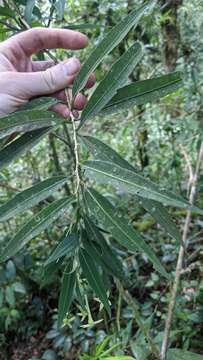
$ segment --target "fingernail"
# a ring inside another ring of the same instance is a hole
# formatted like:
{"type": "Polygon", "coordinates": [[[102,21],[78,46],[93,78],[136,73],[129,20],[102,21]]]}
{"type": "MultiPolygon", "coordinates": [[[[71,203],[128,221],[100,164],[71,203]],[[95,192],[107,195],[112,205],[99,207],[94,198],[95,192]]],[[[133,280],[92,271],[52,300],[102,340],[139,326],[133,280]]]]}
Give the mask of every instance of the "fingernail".
{"type": "Polygon", "coordinates": [[[79,71],[80,67],[80,63],[78,59],[76,58],[72,58],[70,59],[64,63],[64,65],[65,71],[67,75],[72,75],[79,71]]]}

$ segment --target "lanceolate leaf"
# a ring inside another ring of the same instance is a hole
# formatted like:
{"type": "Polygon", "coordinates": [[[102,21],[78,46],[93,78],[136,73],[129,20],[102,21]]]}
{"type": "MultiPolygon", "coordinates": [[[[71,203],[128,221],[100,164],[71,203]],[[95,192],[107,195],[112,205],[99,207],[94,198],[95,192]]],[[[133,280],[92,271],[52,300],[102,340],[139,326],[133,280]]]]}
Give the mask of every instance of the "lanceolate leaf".
{"type": "Polygon", "coordinates": [[[142,16],[150,12],[156,4],[156,0],[149,1],[138,9],[134,10],[129,14],[119,23],[109,31],[107,35],[99,44],[93,51],[87,60],[82,67],[79,73],[74,82],[73,87],[73,97],[82,89],[88,78],[91,72],[93,72],[96,68],[102,61],[105,56],[109,53],[120,43],[130,30],[133,27],[137,26],[138,23],[142,16]]]}
{"type": "Polygon", "coordinates": [[[69,234],[65,233],[60,240],[58,244],[47,260],[45,264],[45,266],[65,256],[67,258],[68,258],[74,255],[76,249],[78,248],[79,244],[79,240],[77,235],[75,234],[69,234]]]}
{"type": "Polygon", "coordinates": [[[90,219],[90,218],[86,216],[84,217],[85,229],[86,231],[90,240],[91,248],[93,245],[96,249],[97,255],[98,257],[98,252],[101,260],[105,265],[105,267],[109,270],[112,275],[117,277],[119,278],[123,278],[124,276],[121,260],[120,262],[116,255],[111,248],[107,243],[105,239],[99,230],[96,226],[90,219]]]}
{"type": "Polygon", "coordinates": [[[58,325],[60,328],[63,324],[63,321],[66,316],[68,312],[73,299],[74,292],[76,280],[76,271],[73,271],[73,261],[70,261],[66,267],[64,271],[61,290],[59,299],[58,320],[58,325]]]}
{"type": "Polygon", "coordinates": [[[169,349],[168,351],[167,360],[203,360],[203,356],[195,353],[179,349],[169,349]]]}
{"type": "Polygon", "coordinates": [[[84,168],[88,171],[89,176],[97,180],[102,183],[107,183],[112,185],[125,191],[142,197],[160,202],[166,205],[189,209],[197,212],[202,214],[203,211],[197,208],[190,205],[186,200],[182,198],[178,195],[174,194],[170,191],[159,189],[158,185],[149,180],[137,173],[124,168],[110,162],[106,162],[97,160],[99,161],[88,161],[84,164],[84,168]]]}
{"type": "Polygon", "coordinates": [[[14,18],[16,14],[14,14],[16,13],[9,8],[10,7],[4,6],[0,6],[0,15],[3,16],[14,18]]]}
{"type": "Polygon", "coordinates": [[[135,43],[134,45],[130,47],[128,51],[126,51],[112,67],[111,69],[97,87],[90,99],[87,105],[82,113],[80,126],[89,118],[99,113],[99,112],[108,102],[115,94],[118,88],[122,86],[127,80],[129,75],[132,71],[141,58],[141,47],[139,43],[135,43]]]}
{"type": "Polygon", "coordinates": [[[0,221],[4,221],[16,215],[18,215],[24,211],[32,207],[37,204],[44,199],[53,194],[53,192],[62,186],[66,182],[67,178],[63,176],[57,176],[52,178],[51,178],[41,182],[25,190],[18,194],[5,204],[0,207],[0,221]]]}
{"type": "Polygon", "coordinates": [[[65,211],[68,205],[73,201],[72,197],[67,197],[62,199],[55,201],[43,209],[21,228],[17,234],[11,239],[6,247],[3,251],[0,256],[0,262],[4,261],[10,257],[14,255],[30,240],[46,229],[49,225],[58,219],[65,211]]]}
{"type": "Polygon", "coordinates": [[[39,97],[41,98],[37,98],[30,101],[22,107],[20,111],[40,110],[48,110],[49,108],[59,102],[57,101],[59,100],[52,98],[54,97],[39,97]]]}
{"type": "Polygon", "coordinates": [[[0,169],[1,169],[7,166],[13,161],[18,158],[29,150],[33,147],[46,135],[54,128],[51,127],[46,127],[46,128],[34,130],[30,132],[24,134],[17,139],[13,141],[5,147],[0,151],[0,169]]]}
{"type": "Polygon", "coordinates": [[[177,72],[169,74],[163,76],[147,80],[135,82],[132,83],[119,89],[116,94],[104,108],[100,112],[101,115],[108,113],[114,113],[136,105],[143,105],[149,102],[156,100],[169,94],[175,91],[183,86],[182,75],[180,72],[177,72]]]}
{"type": "Polygon", "coordinates": [[[64,121],[60,116],[55,113],[54,113],[47,111],[34,110],[30,111],[26,111],[16,112],[1,119],[0,126],[0,138],[2,138],[14,132],[25,132],[36,129],[51,126],[55,126],[60,124],[64,121]]]}
{"type": "MultiPolygon", "coordinates": [[[[134,167],[130,164],[124,159],[115,151],[111,148],[99,140],[95,138],[88,136],[83,136],[82,139],[89,149],[93,155],[95,159],[98,159],[106,161],[110,161],[113,163],[132,171],[141,172],[138,168],[134,166],[134,167]]],[[[175,239],[179,242],[181,241],[181,235],[178,229],[172,219],[166,208],[160,203],[156,201],[139,197],[140,205],[144,207],[144,209],[150,213],[161,226],[175,239]]]]}
{"type": "Polygon", "coordinates": [[[167,278],[169,277],[159,260],[156,256],[153,250],[149,245],[145,243],[144,239],[128,224],[127,220],[116,215],[116,211],[109,201],[100,194],[93,189],[89,189],[85,192],[84,197],[90,211],[98,220],[103,226],[106,229],[112,234],[116,241],[118,241],[121,245],[125,247],[129,250],[133,252],[137,251],[144,252],[152,263],[156,270],[161,274],[167,278]]]}
{"type": "Polygon", "coordinates": [[[82,248],[79,253],[79,257],[80,263],[83,273],[89,284],[102,303],[103,303],[106,309],[110,316],[110,308],[108,300],[104,286],[102,280],[95,263],[93,258],[92,260],[91,256],[84,250],[82,248]]]}

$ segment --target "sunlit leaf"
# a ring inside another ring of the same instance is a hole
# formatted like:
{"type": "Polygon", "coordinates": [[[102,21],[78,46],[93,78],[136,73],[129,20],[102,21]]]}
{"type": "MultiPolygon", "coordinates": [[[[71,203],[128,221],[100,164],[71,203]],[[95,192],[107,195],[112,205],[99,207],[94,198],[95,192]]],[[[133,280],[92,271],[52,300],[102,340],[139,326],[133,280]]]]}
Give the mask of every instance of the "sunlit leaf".
{"type": "Polygon", "coordinates": [[[141,52],[141,47],[139,43],[136,43],[127,50],[114,64],[103,80],[99,84],[91,97],[82,113],[80,126],[89,118],[99,113],[99,112],[108,102],[116,93],[117,89],[123,85],[127,81],[128,77],[135,67],[141,58],[142,50],[141,52]]]}
{"type": "Polygon", "coordinates": [[[118,242],[129,250],[133,252],[139,251],[140,252],[144,252],[152,263],[155,269],[161,274],[167,278],[169,278],[169,276],[161,264],[159,260],[155,254],[152,248],[148,245],[137,231],[133,229],[126,219],[120,217],[116,214],[116,210],[109,201],[100,194],[93,189],[88,189],[84,194],[84,198],[90,211],[95,217],[102,225],[106,229],[110,232],[117,242],[118,242]]]}
{"type": "Polygon", "coordinates": [[[58,245],[56,247],[47,260],[45,264],[45,266],[55,261],[60,259],[60,258],[65,256],[67,258],[72,257],[74,254],[79,245],[79,240],[77,235],[75,234],[67,234],[67,232],[66,232],[59,241],[58,245]]]}
{"type": "Polygon", "coordinates": [[[150,12],[156,4],[156,0],[150,0],[138,9],[135,9],[129,14],[119,23],[109,31],[105,37],[93,51],[82,67],[79,73],[74,82],[73,87],[73,97],[82,89],[86,82],[89,76],[96,68],[102,61],[105,56],[109,53],[120,43],[130,30],[133,26],[135,28],[142,16],[150,12]]]}
{"type": "Polygon", "coordinates": [[[67,197],[62,199],[55,201],[42,210],[37,214],[21,228],[17,234],[9,241],[6,247],[3,251],[0,256],[0,260],[1,262],[16,254],[26,243],[43,231],[51,224],[59,218],[66,210],[68,205],[73,201],[72,197],[67,197]]]}
{"type": "Polygon", "coordinates": [[[31,111],[24,111],[16,112],[1,119],[0,124],[0,139],[15,132],[25,132],[40,128],[51,126],[55,126],[60,124],[64,121],[58,114],[47,111],[33,110],[31,111]]]}
{"type": "Polygon", "coordinates": [[[37,204],[44,199],[53,194],[53,190],[54,191],[61,187],[67,180],[67,178],[63,176],[57,176],[48,179],[37,184],[19,193],[15,196],[9,201],[0,207],[0,221],[4,221],[8,219],[21,213],[37,204]]]}
{"type": "Polygon", "coordinates": [[[62,282],[62,285],[59,299],[58,320],[58,325],[60,328],[63,324],[63,321],[66,316],[68,312],[73,299],[74,291],[76,280],[76,271],[73,271],[73,261],[69,261],[69,262],[64,271],[62,282]]]}
{"type": "Polygon", "coordinates": [[[149,102],[154,101],[167,95],[177,90],[183,86],[182,74],[179,72],[168,74],[163,76],[147,80],[140,81],[132,83],[119,89],[116,94],[104,108],[100,111],[100,115],[118,112],[118,111],[126,109],[136,105],[143,105],[149,102]]]}
{"type": "Polygon", "coordinates": [[[22,155],[28,151],[33,147],[40,142],[40,140],[50,132],[53,128],[51,127],[47,127],[45,128],[39,129],[28,132],[24,134],[4,147],[0,152],[0,169],[1,169],[7,166],[13,161],[17,159],[22,155]]]}
{"type": "Polygon", "coordinates": [[[103,282],[96,265],[94,261],[91,257],[85,250],[81,249],[79,253],[79,257],[80,263],[83,273],[89,284],[102,303],[103,303],[106,309],[110,316],[111,311],[103,282]]]}
{"type": "Polygon", "coordinates": [[[88,161],[83,165],[87,172],[90,177],[97,180],[98,182],[110,184],[116,187],[132,194],[138,195],[142,197],[160,202],[166,205],[189,209],[197,212],[202,214],[203,211],[189,204],[188,201],[173,193],[164,189],[160,189],[158,185],[149,180],[137,173],[119,166],[110,162],[101,161],[97,160],[98,161],[88,161]]]}

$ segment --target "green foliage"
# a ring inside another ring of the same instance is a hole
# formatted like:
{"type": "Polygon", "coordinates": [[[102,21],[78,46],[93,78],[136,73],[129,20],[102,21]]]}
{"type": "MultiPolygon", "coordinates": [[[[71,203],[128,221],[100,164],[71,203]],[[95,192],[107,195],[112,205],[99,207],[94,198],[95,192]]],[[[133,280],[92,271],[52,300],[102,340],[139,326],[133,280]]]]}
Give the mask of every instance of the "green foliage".
{"type": "MultiPolygon", "coordinates": [[[[202,297],[199,284],[202,267],[197,260],[194,285],[193,272],[190,268],[192,253],[201,253],[200,247],[202,223],[197,214],[202,214],[201,183],[198,189],[198,206],[191,207],[186,199],[187,193],[184,166],[179,149],[179,143],[191,156],[191,162],[195,164],[195,155],[201,139],[195,118],[201,118],[201,99],[199,85],[202,81],[198,57],[199,46],[194,33],[190,36],[184,24],[184,16],[188,17],[192,7],[184,2],[180,8],[180,25],[184,40],[181,56],[178,60],[177,71],[162,75],[165,71],[162,63],[160,39],[164,24],[172,19],[170,13],[160,14],[157,6],[155,14],[140,20],[153,9],[157,1],[138,2],[136,9],[132,9],[130,2],[79,2],[51,1],[47,2],[16,0],[20,11],[30,26],[55,26],[86,31],[96,45],[90,55],[88,48],[81,56],[86,59],[73,85],[73,97],[82,89],[90,73],[96,69],[99,82],[82,114],[80,119],[88,136],[73,133],[71,126],[58,116],[47,111],[49,107],[59,101],[48,97],[32,100],[19,111],[0,120],[0,164],[2,189],[0,193],[0,216],[2,228],[0,232],[1,247],[0,294],[0,325],[7,331],[19,327],[18,332],[24,340],[25,334],[37,334],[37,328],[50,327],[50,321],[46,321],[47,314],[52,313],[53,328],[46,335],[54,350],[47,350],[42,358],[58,355],[64,357],[70,351],[82,352],[81,360],[131,360],[130,353],[138,360],[151,360],[154,356],[153,344],[159,349],[162,341],[166,307],[169,298],[167,286],[172,277],[177,250],[181,242],[181,230],[187,208],[193,211],[194,219],[191,225],[193,242],[187,250],[188,256],[187,269],[190,273],[181,297],[177,301],[170,343],[185,350],[169,349],[168,359],[201,359],[203,356],[185,351],[190,348],[202,351],[200,341],[193,346],[193,341],[201,335],[201,313],[202,297]],[[78,149],[80,186],[75,185],[76,150],[78,149]],[[28,270],[21,264],[27,261],[27,251],[34,262],[28,270]],[[187,301],[187,286],[199,295],[187,301]],[[176,91],[184,86],[182,72],[184,68],[189,75],[185,81],[184,91],[176,91]],[[141,46],[134,41],[138,39],[144,44],[144,52],[141,60],[141,46]],[[79,148],[72,135],[86,145],[79,148]],[[166,209],[165,205],[182,208],[184,210],[166,209]],[[95,351],[89,351],[93,344],[97,344],[95,351]],[[125,4],[129,14],[124,17],[125,4]],[[190,47],[191,55],[183,51],[190,47]],[[103,340],[107,333],[113,336],[103,340]],[[91,174],[90,182],[85,173],[91,174]],[[97,138],[88,135],[96,133],[97,138]],[[17,131],[17,139],[12,137],[17,131]],[[58,302],[58,315],[55,310],[58,302]],[[27,292],[31,296],[26,300],[27,292]]],[[[21,31],[22,24],[13,7],[0,7],[0,16],[17,31],[21,31]]],[[[1,26],[0,32],[15,31],[0,22],[1,26]]],[[[60,50],[55,55],[60,59],[64,58],[64,52],[60,50]]]]}

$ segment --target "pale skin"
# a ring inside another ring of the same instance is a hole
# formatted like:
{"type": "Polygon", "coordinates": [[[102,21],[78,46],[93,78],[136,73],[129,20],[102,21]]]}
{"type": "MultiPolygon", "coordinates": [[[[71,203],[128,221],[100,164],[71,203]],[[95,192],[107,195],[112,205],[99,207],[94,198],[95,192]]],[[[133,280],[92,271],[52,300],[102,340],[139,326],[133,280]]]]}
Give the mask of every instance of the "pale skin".
{"type": "MultiPolygon", "coordinates": [[[[81,66],[79,59],[75,57],[69,58],[55,65],[54,60],[42,61],[33,61],[32,56],[41,50],[48,49],[55,49],[59,48],[77,50],[86,47],[88,40],[84,34],[71,30],[35,28],[26,31],[16,35],[5,41],[0,44],[0,117],[3,117],[17,110],[33,98],[40,96],[52,96],[65,102],[66,98],[64,89],[71,86],[81,66]]],[[[70,117],[70,110],[66,104],[57,104],[50,109],[65,118],[70,117]]],[[[83,109],[87,101],[85,96],[80,93],[75,99],[74,104],[75,113],[83,109]]],[[[95,75],[91,74],[86,84],[86,88],[92,87],[95,83],[95,75]]]]}

